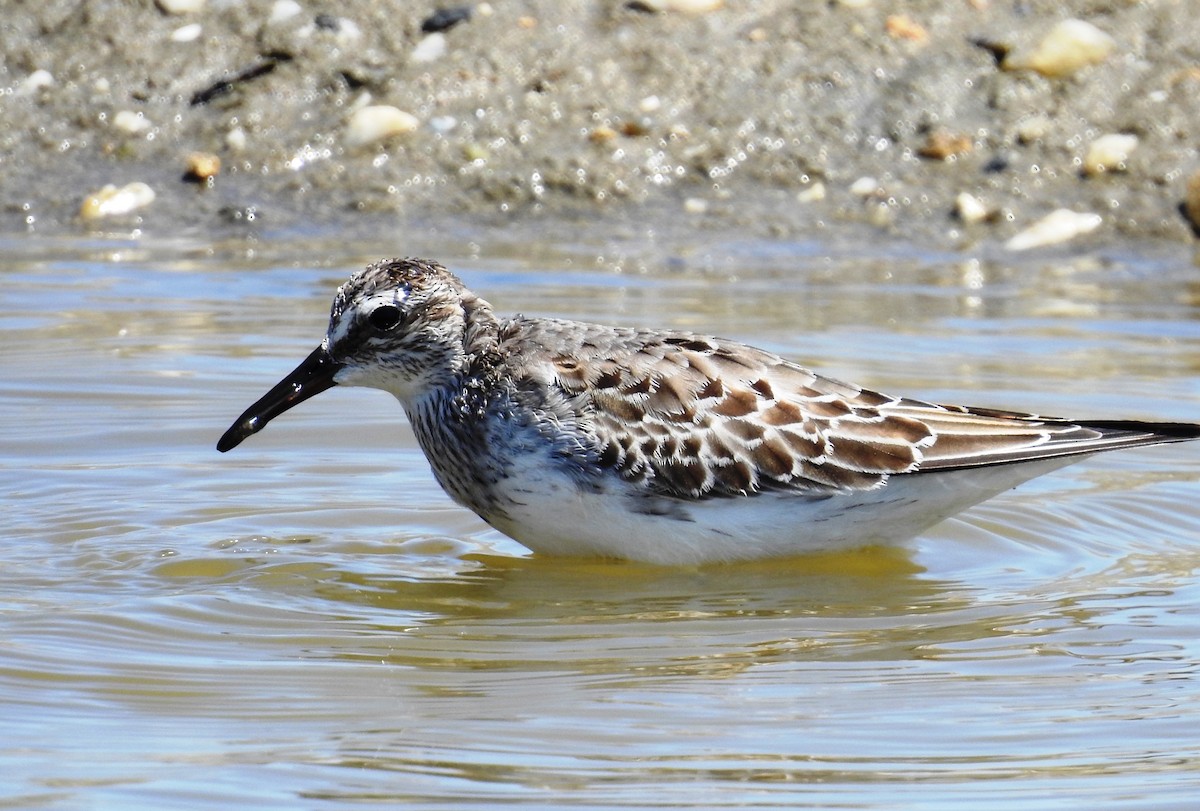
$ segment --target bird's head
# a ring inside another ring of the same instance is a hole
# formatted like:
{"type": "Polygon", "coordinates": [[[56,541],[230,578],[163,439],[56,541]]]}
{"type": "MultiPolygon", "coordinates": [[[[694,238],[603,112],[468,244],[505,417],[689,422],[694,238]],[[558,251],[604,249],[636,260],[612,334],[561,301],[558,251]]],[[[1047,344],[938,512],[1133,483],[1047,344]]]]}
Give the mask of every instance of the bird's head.
{"type": "Polygon", "coordinates": [[[271,419],[334,385],[365,386],[387,390],[407,404],[452,381],[466,366],[467,298],[476,303],[456,276],[435,262],[417,259],[395,259],[372,264],[339,287],[335,298],[325,339],[301,364],[244,413],[219,440],[218,449],[226,452],[263,428],[271,419]]]}

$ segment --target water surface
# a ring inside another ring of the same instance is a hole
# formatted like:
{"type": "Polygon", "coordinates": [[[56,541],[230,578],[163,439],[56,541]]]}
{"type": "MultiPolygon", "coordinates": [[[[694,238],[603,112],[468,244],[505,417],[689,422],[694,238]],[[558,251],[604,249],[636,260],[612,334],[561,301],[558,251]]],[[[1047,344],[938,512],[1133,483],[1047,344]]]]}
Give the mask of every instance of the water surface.
{"type": "Polygon", "coordinates": [[[1200,792],[1200,447],[1176,446],[1104,456],[1033,482],[939,526],[902,548],[790,561],[684,570],[533,558],[439,492],[395,402],[382,392],[336,389],[302,405],[226,456],[212,447],[227,424],[317,344],[334,287],[362,263],[391,254],[428,254],[450,265],[500,309],[629,324],[685,327],[750,340],[840,377],[924,398],[1073,415],[1189,420],[1200,416],[1200,272],[1179,252],[1129,249],[1021,260],[923,253],[898,245],[847,246],[610,226],[605,230],[569,227],[424,232],[365,239],[340,236],[161,243],[119,235],[80,241],[7,240],[0,255],[5,508],[0,525],[0,808],[164,808],[515,807],[1188,808],[1200,792]]]}

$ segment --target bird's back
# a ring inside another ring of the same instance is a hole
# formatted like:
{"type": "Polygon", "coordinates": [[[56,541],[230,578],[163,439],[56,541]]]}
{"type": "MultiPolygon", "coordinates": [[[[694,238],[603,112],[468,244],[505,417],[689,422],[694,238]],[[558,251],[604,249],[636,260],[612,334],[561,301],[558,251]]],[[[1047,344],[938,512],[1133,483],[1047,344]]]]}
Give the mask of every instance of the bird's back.
{"type": "Polygon", "coordinates": [[[1197,425],[1127,421],[1071,421],[1024,413],[950,406],[891,396],[823,376],[772,353],[732,341],[680,331],[650,331],[517,316],[500,330],[508,375],[544,392],[552,410],[576,420],[581,430],[595,438],[598,464],[657,494],[684,499],[747,495],[781,490],[810,495],[875,489],[896,475],[1013,464],[1135,446],[1192,439],[1200,435],[1197,425]]]}

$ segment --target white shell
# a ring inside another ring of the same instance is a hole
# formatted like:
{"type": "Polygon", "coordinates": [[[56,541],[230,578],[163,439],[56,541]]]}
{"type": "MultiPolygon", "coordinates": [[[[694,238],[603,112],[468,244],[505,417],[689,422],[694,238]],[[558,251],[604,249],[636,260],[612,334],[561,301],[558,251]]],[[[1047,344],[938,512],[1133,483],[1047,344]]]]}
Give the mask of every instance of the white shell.
{"type": "Polygon", "coordinates": [[[30,73],[19,85],[16,91],[16,95],[29,95],[35,93],[43,88],[52,86],[55,82],[51,73],[43,69],[39,69],[30,73]]]}
{"type": "Polygon", "coordinates": [[[1077,212],[1067,209],[1058,209],[1014,236],[1004,244],[1008,250],[1019,251],[1064,242],[1077,236],[1091,232],[1101,225],[1103,219],[1097,213],[1077,212]]]}
{"type": "Polygon", "coordinates": [[[850,185],[848,191],[855,196],[868,197],[876,195],[880,189],[879,182],[875,177],[865,176],[858,179],[850,185]]]}
{"type": "Polygon", "coordinates": [[[827,191],[825,185],[822,181],[816,180],[796,193],[796,199],[798,203],[809,203],[822,201],[827,197],[827,191]]]}
{"type": "Polygon", "coordinates": [[[245,130],[240,127],[234,127],[226,134],[225,141],[227,148],[234,152],[241,152],[247,147],[247,136],[245,130]]]}
{"type": "Polygon", "coordinates": [[[1066,77],[1085,67],[1103,62],[1117,46],[1115,40],[1106,33],[1090,23],[1077,19],[1067,19],[1058,23],[1030,50],[1015,52],[1005,59],[1003,67],[1008,70],[1032,70],[1048,77],[1066,77]]]}
{"type": "Polygon", "coordinates": [[[278,24],[299,15],[303,10],[299,3],[294,0],[276,0],[271,9],[268,19],[268,24],[278,24]]]}
{"type": "Polygon", "coordinates": [[[119,188],[113,185],[107,185],[100,190],[87,197],[82,204],[80,214],[83,219],[90,220],[126,214],[150,204],[156,197],[154,190],[144,182],[134,182],[119,188]]]}
{"type": "Polygon", "coordinates": [[[142,133],[152,128],[153,124],[140,113],[128,110],[120,110],[113,116],[112,123],[113,127],[128,134],[134,135],[142,133]]]}
{"type": "Polygon", "coordinates": [[[643,0],[642,5],[654,11],[667,12],[702,13],[719,9],[723,4],[723,0],[643,0]]]}
{"type": "Polygon", "coordinates": [[[1032,143],[1047,136],[1051,130],[1052,124],[1048,116],[1041,114],[1035,114],[1019,122],[1016,128],[1016,134],[1019,141],[1024,144],[1032,143]]]}
{"type": "Polygon", "coordinates": [[[207,0],[157,0],[157,5],[165,12],[169,14],[186,14],[198,12],[204,9],[207,0]]]}
{"type": "Polygon", "coordinates": [[[194,23],[182,26],[171,33],[170,38],[173,42],[181,43],[192,42],[198,39],[202,34],[203,28],[201,24],[197,23],[194,23]]]}
{"type": "Polygon", "coordinates": [[[350,117],[344,132],[343,142],[349,148],[356,148],[380,141],[393,136],[409,133],[417,129],[420,122],[416,117],[393,106],[387,105],[370,105],[356,110],[350,117]]]}
{"type": "Polygon", "coordinates": [[[1084,171],[1088,174],[1097,174],[1114,171],[1124,171],[1129,156],[1138,145],[1139,139],[1135,134],[1106,134],[1098,138],[1090,145],[1083,162],[1084,171]]]}
{"type": "Polygon", "coordinates": [[[955,199],[955,212],[960,221],[967,224],[974,224],[982,221],[988,217],[989,209],[981,200],[967,192],[960,192],[955,199]]]}
{"type": "Polygon", "coordinates": [[[443,57],[447,50],[447,43],[445,35],[439,32],[435,32],[424,37],[414,48],[410,56],[412,62],[422,64],[435,62],[443,57]]]}

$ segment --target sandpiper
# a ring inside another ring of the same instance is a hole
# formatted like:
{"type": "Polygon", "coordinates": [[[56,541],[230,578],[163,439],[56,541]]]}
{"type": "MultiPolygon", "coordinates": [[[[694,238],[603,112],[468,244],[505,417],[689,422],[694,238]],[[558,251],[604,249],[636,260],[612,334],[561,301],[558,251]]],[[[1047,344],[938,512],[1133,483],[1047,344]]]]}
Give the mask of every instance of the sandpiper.
{"type": "Polygon", "coordinates": [[[449,271],[431,260],[399,259],[372,264],[338,289],[325,338],[316,351],[235,421],[216,446],[228,452],[286,410],[335,385],[369,386],[390,392],[400,401],[439,483],[454,499],[533,551],[550,555],[595,556],[684,565],[829,551],[901,541],[984,499],[1095,452],[1196,439],[1200,424],[1108,420],[1070,420],[888,396],[816,374],[775,354],[731,341],[682,331],[617,328],[557,319],[499,315],[449,271]]]}

